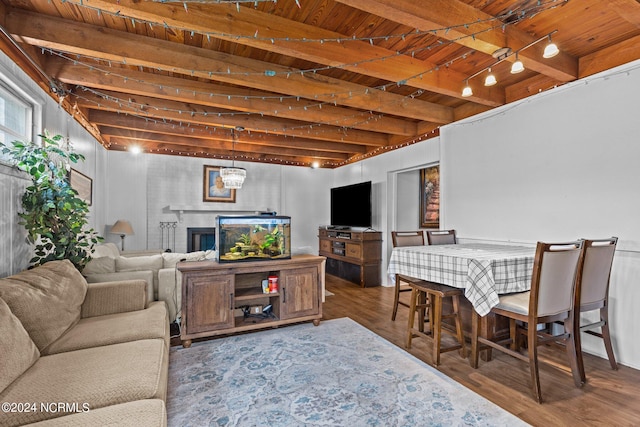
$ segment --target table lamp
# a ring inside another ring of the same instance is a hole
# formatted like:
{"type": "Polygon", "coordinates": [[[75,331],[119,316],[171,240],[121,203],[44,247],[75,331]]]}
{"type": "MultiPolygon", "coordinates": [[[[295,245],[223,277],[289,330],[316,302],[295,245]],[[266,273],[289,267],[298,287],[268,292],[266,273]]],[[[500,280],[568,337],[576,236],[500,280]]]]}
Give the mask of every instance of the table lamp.
{"type": "Polygon", "coordinates": [[[121,251],[124,251],[124,240],[126,235],[131,235],[135,234],[129,221],[123,220],[117,220],[115,224],[111,227],[110,233],[119,234],[121,238],[121,251]]]}

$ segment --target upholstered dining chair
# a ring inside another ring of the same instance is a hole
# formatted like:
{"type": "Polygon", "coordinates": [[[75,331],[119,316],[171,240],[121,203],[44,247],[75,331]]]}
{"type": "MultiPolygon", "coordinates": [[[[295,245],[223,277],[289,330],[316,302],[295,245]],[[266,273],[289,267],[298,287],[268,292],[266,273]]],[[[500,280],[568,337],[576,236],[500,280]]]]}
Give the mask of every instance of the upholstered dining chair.
{"type": "MultiPolygon", "coordinates": [[[[578,288],[575,295],[575,305],[579,306],[575,318],[575,329],[603,339],[607,355],[612,369],[617,370],[618,368],[615,358],[611,341],[608,317],[609,304],[608,300],[610,276],[614,254],[617,244],[617,236],[606,239],[584,240],[584,260],[581,275],[581,284],[578,288]],[[599,309],[599,321],[588,323],[582,323],[580,313],[588,312],[599,309]],[[599,327],[601,332],[593,331],[599,327]]],[[[576,349],[578,356],[578,363],[582,381],[586,381],[581,349],[581,339],[580,334],[576,332],[576,349]]]]}
{"type": "MultiPolygon", "coordinates": [[[[416,231],[392,231],[391,234],[393,247],[414,246],[423,246],[425,243],[424,234],[422,230],[418,230],[416,231]]],[[[396,273],[395,284],[395,290],[392,317],[392,321],[395,321],[399,304],[409,308],[409,304],[400,300],[400,294],[404,292],[408,292],[412,290],[406,286],[413,278],[397,274],[396,273]]],[[[424,310],[420,321],[424,322],[424,310]]]]}
{"type": "Polygon", "coordinates": [[[453,230],[427,230],[427,240],[429,245],[457,244],[456,231],[452,229],[453,230]]]}
{"type": "Polygon", "coordinates": [[[510,325],[510,339],[495,342],[479,336],[479,315],[474,311],[472,315],[472,339],[470,363],[473,368],[477,368],[480,345],[496,349],[529,363],[532,392],[537,402],[541,403],[542,399],[538,367],[538,357],[537,346],[545,342],[553,342],[564,340],[571,369],[576,386],[581,387],[583,383],[579,369],[575,341],[575,319],[575,293],[581,282],[580,276],[584,259],[583,240],[565,243],[537,243],[530,291],[500,296],[499,302],[490,312],[509,318],[510,325]],[[551,323],[562,320],[564,327],[564,334],[553,336],[537,330],[537,325],[541,323],[551,323]],[[520,334],[526,332],[518,327],[517,322],[526,323],[527,349],[526,355],[519,352],[520,334]]]}

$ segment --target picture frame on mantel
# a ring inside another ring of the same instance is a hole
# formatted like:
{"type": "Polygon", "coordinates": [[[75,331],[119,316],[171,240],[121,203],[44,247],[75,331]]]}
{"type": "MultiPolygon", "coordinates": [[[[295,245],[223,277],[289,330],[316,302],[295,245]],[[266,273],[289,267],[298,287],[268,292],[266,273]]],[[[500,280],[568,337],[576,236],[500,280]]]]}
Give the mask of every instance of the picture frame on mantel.
{"type": "Polygon", "coordinates": [[[92,206],[92,180],[91,178],[72,168],[71,168],[68,175],[69,182],[71,187],[78,193],[78,197],[86,202],[88,206],[92,206]]]}
{"type": "Polygon", "coordinates": [[[439,228],[440,224],[440,214],[439,210],[440,206],[440,175],[439,164],[431,167],[420,169],[420,228],[439,228]]]}
{"type": "Polygon", "coordinates": [[[203,176],[203,202],[219,202],[236,203],[236,190],[225,188],[220,173],[221,166],[204,165],[203,176]]]}

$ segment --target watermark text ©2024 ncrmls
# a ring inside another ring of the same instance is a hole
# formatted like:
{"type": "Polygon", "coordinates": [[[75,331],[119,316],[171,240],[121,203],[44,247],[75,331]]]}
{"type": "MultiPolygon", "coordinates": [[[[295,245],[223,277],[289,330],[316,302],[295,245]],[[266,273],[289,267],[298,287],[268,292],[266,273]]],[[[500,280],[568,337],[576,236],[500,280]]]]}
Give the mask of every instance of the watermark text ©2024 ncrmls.
{"type": "Polygon", "coordinates": [[[0,405],[2,413],[24,413],[31,412],[60,413],[78,413],[87,412],[91,409],[89,403],[83,402],[4,402],[0,405]]]}

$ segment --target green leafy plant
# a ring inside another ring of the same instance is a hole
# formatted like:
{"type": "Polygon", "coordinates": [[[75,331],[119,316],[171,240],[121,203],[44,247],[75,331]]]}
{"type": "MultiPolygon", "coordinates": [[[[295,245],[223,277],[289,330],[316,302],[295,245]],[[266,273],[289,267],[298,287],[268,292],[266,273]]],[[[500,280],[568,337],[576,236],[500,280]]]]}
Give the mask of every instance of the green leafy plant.
{"type": "Polygon", "coordinates": [[[39,135],[43,141],[43,147],[31,142],[13,141],[10,146],[0,143],[2,153],[9,156],[10,161],[17,167],[30,175],[32,183],[26,189],[22,197],[22,206],[23,212],[19,213],[21,219],[20,224],[26,228],[28,234],[27,241],[35,247],[35,255],[29,262],[34,265],[40,265],[52,260],[68,259],[81,271],[91,258],[90,253],[94,245],[103,240],[94,229],[87,229],[89,208],[87,203],[78,197],[78,192],[71,187],[68,176],[70,163],[76,163],[80,160],[84,161],[84,156],[60,145],[64,138],[60,135],[51,136],[45,131],[44,135],[39,135]]]}

